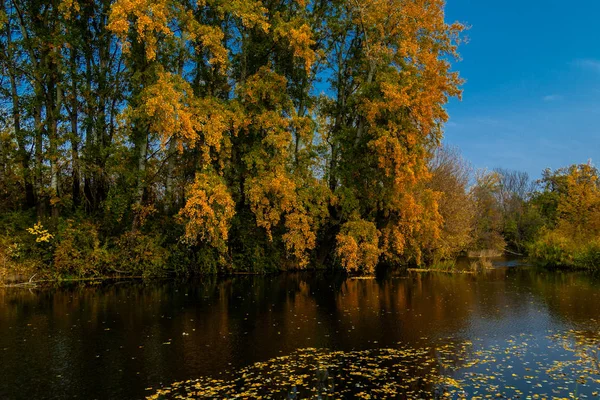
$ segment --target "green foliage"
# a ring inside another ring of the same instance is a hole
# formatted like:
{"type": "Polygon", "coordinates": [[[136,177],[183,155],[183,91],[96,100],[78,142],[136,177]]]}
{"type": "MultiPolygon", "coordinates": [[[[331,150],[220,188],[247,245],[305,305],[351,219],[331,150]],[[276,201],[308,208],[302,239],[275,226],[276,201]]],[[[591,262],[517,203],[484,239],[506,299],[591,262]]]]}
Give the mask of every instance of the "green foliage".
{"type": "Polygon", "coordinates": [[[498,201],[497,196],[500,189],[500,174],[493,172],[481,171],[476,178],[476,183],[471,190],[474,199],[476,212],[475,217],[474,243],[471,249],[479,251],[482,250],[489,250],[502,252],[506,245],[505,239],[502,235],[502,212],[501,203],[498,201]]]}
{"type": "Polygon", "coordinates": [[[139,232],[126,232],[115,240],[115,247],[111,257],[112,264],[110,268],[117,273],[133,274],[138,276],[153,277],[164,276],[167,270],[168,254],[167,249],[163,247],[159,236],[150,235],[146,235],[139,232]]]}
{"type": "Polygon", "coordinates": [[[529,250],[529,257],[537,264],[548,267],[566,267],[582,269],[596,269],[600,268],[600,238],[589,239],[583,238],[572,238],[555,231],[545,231],[537,240],[530,245],[529,250]]]}
{"type": "Polygon", "coordinates": [[[110,263],[109,255],[106,249],[101,247],[98,232],[96,226],[86,221],[82,221],[66,220],[58,229],[55,248],[53,254],[52,272],[58,276],[68,276],[83,277],[93,275],[98,275],[105,271],[110,263]]]}
{"type": "Polygon", "coordinates": [[[545,171],[542,181],[543,191],[535,195],[532,203],[543,216],[547,224],[537,239],[530,244],[530,257],[537,263],[548,266],[559,266],[579,268],[596,269],[600,268],[600,186],[598,169],[589,164],[573,165],[553,172],[545,171]]]}

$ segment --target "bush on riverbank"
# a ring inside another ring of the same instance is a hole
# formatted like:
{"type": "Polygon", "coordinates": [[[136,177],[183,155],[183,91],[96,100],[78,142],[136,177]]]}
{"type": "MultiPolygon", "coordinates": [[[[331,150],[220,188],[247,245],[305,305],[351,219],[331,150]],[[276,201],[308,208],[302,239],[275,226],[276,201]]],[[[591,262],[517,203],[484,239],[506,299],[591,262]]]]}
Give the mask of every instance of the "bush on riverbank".
{"type": "Polygon", "coordinates": [[[532,206],[540,209],[546,220],[546,227],[540,231],[540,235],[529,245],[529,256],[533,262],[546,266],[551,266],[593,269],[600,268],[600,183],[597,169],[589,164],[575,165],[552,172],[548,170],[544,172],[543,189],[533,199],[532,206]]]}
{"type": "Polygon", "coordinates": [[[552,267],[564,267],[582,269],[595,269],[600,268],[600,238],[578,237],[570,237],[561,235],[555,232],[550,231],[542,235],[538,240],[531,244],[529,251],[529,255],[530,259],[541,266],[552,267]]]}
{"type": "Polygon", "coordinates": [[[47,225],[24,213],[5,214],[1,221],[2,231],[0,235],[0,280],[9,276],[29,277],[36,273],[38,278],[57,279],[90,277],[123,274],[142,276],[164,276],[168,258],[167,249],[162,246],[159,238],[148,234],[127,232],[115,238],[103,236],[97,225],[88,220],[60,219],[52,226],[50,219],[47,225]]]}

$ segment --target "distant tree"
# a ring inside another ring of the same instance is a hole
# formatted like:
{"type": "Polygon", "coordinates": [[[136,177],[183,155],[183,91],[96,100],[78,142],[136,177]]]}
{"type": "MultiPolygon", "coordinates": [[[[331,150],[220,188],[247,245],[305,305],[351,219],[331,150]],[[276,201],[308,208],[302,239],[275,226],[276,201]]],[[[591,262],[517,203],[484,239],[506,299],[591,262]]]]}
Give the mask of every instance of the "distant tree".
{"type": "Polygon", "coordinates": [[[455,257],[461,252],[469,248],[473,241],[473,234],[475,227],[475,213],[476,209],[474,200],[469,191],[469,186],[472,175],[472,168],[462,156],[457,148],[444,146],[436,150],[429,164],[432,179],[428,182],[427,187],[441,194],[438,204],[439,210],[443,220],[439,239],[432,244],[436,247],[430,248],[428,256],[435,261],[443,259],[451,259],[455,257]]]}
{"type": "Polygon", "coordinates": [[[525,172],[504,169],[499,168],[494,170],[499,179],[497,188],[496,197],[502,211],[502,234],[506,242],[509,249],[520,254],[526,252],[526,244],[532,240],[543,222],[537,209],[531,206],[530,200],[537,184],[529,179],[529,175],[525,172]]]}
{"type": "Polygon", "coordinates": [[[502,234],[503,221],[502,206],[498,200],[500,192],[500,188],[501,176],[497,172],[481,170],[476,173],[476,180],[474,185],[471,189],[471,194],[475,203],[475,218],[474,241],[472,248],[479,251],[488,250],[495,252],[500,252],[505,249],[506,243],[502,234]]]}
{"type": "Polygon", "coordinates": [[[535,196],[534,203],[541,211],[548,222],[535,242],[530,246],[532,258],[544,264],[556,266],[570,266],[592,268],[597,268],[600,262],[600,179],[598,170],[590,163],[586,163],[559,169],[555,171],[546,170],[542,179],[542,191],[535,196]]]}

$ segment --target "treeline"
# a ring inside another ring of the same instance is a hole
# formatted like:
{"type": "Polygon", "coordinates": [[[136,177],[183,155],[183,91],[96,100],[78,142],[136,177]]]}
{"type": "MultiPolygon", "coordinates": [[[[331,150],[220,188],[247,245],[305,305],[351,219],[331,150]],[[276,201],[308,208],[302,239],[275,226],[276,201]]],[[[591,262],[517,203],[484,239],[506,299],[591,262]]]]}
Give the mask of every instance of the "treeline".
{"type": "Polygon", "coordinates": [[[442,193],[440,211],[443,217],[442,239],[447,239],[446,248],[454,250],[434,259],[434,266],[442,268],[453,268],[453,256],[461,254],[479,258],[498,256],[505,253],[528,257],[531,262],[548,267],[567,267],[593,269],[600,268],[600,190],[599,171],[590,163],[571,166],[555,170],[545,169],[540,179],[532,181],[527,173],[498,168],[492,171],[472,171],[456,149],[441,148],[437,151],[431,163],[432,178],[430,185],[436,191],[442,193]]]}
{"type": "Polygon", "coordinates": [[[461,80],[449,63],[456,56],[463,25],[444,22],[444,0],[259,1],[255,0],[1,0],[0,5],[0,138],[0,257],[6,265],[63,276],[121,273],[152,275],[225,271],[262,271],[327,265],[370,274],[379,263],[396,266],[433,264],[470,249],[522,243],[520,227],[508,237],[507,222],[492,212],[497,196],[489,187],[495,178],[483,175],[477,184],[477,207],[461,207],[461,201],[474,198],[465,171],[448,169],[435,156],[447,117],[444,107],[449,98],[460,96],[461,80]]]}

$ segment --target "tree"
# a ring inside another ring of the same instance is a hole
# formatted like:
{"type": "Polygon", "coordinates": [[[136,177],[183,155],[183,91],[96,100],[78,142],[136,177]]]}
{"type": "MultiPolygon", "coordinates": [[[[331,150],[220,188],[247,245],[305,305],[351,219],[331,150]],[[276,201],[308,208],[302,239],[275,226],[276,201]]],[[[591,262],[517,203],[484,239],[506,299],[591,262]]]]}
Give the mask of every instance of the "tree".
{"type": "MultiPolygon", "coordinates": [[[[396,1],[366,1],[332,2],[327,28],[327,61],[332,71],[331,78],[334,99],[324,99],[325,127],[324,137],[329,146],[327,180],[337,199],[337,205],[332,211],[333,219],[340,222],[331,227],[332,231],[351,231],[353,226],[364,226],[368,223],[374,224],[379,234],[378,245],[382,260],[391,264],[422,263],[422,244],[438,240],[442,221],[438,209],[439,194],[422,186],[430,177],[427,161],[432,150],[437,147],[442,135],[442,124],[448,119],[444,106],[449,96],[460,96],[458,74],[450,70],[449,57],[455,57],[462,25],[445,23],[442,1],[396,1]]],[[[341,260],[345,265],[367,265],[367,260],[341,260]]],[[[324,233],[326,239],[336,235],[324,233]]]]}
{"type": "Polygon", "coordinates": [[[453,147],[441,147],[434,154],[429,166],[432,177],[426,186],[436,192],[442,193],[438,203],[439,211],[443,220],[440,237],[429,250],[429,258],[436,261],[455,258],[459,253],[468,249],[472,243],[475,224],[475,218],[476,205],[469,191],[469,187],[472,171],[471,167],[462,157],[458,149],[453,147]]]}
{"type": "Polygon", "coordinates": [[[473,250],[481,252],[496,254],[504,251],[506,243],[502,234],[502,210],[501,205],[497,200],[501,191],[500,187],[501,177],[497,172],[490,172],[483,170],[477,172],[475,185],[470,189],[475,202],[475,225],[473,250]]]}
{"type": "Polygon", "coordinates": [[[534,242],[530,246],[530,256],[538,262],[545,265],[596,268],[600,259],[600,243],[598,239],[600,232],[600,187],[598,170],[590,163],[574,165],[554,171],[546,170],[541,181],[543,190],[534,197],[533,204],[540,209],[542,214],[548,222],[534,242]]]}

